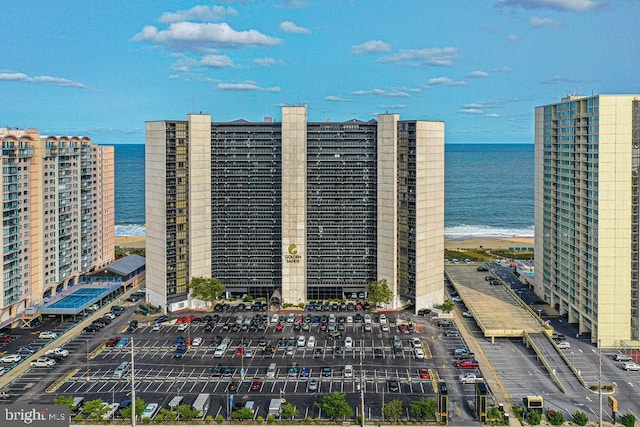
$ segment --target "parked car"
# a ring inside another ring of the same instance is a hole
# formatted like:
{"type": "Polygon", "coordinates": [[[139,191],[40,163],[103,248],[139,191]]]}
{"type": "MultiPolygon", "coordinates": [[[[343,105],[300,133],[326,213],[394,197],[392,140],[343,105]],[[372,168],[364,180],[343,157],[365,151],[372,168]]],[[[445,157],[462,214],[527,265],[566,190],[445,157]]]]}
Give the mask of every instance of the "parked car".
{"type": "Polygon", "coordinates": [[[624,369],[628,371],[640,371],[640,364],[637,364],[633,362],[627,362],[623,364],[623,369],[624,369]]]}
{"type": "Polygon", "coordinates": [[[428,369],[426,368],[421,368],[417,370],[421,379],[430,379],[430,374],[428,369]]]}
{"type": "Polygon", "coordinates": [[[455,362],[455,366],[459,368],[477,368],[479,367],[479,363],[477,360],[473,359],[463,359],[465,360],[460,360],[455,362]]]}
{"type": "Polygon", "coordinates": [[[633,359],[628,355],[619,353],[614,355],[613,359],[616,361],[629,362],[633,361],[633,359]]]}
{"type": "Polygon", "coordinates": [[[310,391],[317,391],[319,386],[319,381],[316,379],[309,379],[307,385],[307,389],[310,391]]]}
{"type": "Polygon", "coordinates": [[[8,354],[1,357],[0,360],[1,363],[16,363],[22,360],[22,356],[18,354],[8,354]]]}
{"type": "Polygon", "coordinates": [[[388,387],[390,392],[398,392],[399,390],[399,385],[398,381],[394,380],[388,380],[388,387]]]}
{"type": "Polygon", "coordinates": [[[118,336],[114,336],[107,340],[107,342],[105,344],[106,347],[115,347],[118,342],[120,341],[120,337],[118,336]]]}
{"type": "Polygon", "coordinates": [[[53,339],[57,338],[58,334],[52,331],[42,331],[44,332],[40,332],[39,337],[41,339],[53,339]]]}
{"type": "Polygon", "coordinates": [[[130,343],[130,338],[128,337],[123,337],[117,342],[116,347],[124,347],[130,343]]]}
{"type": "Polygon", "coordinates": [[[39,358],[30,362],[30,366],[33,367],[51,367],[55,365],[56,364],[55,360],[52,359],[47,357],[39,357],[39,358]]]}
{"type": "Polygon", "coordinates": [[[570,343],[567,341],[561,341],[557,343],[557,345],[559,349],[570,349],[571,347],[570,343]]]}
{"type": "Polygon", "coordinates": [[[65,349],[61,348],[56,348],[48,350],[45,353],[46,356],[55,355],[65,357],[69,355],[69,351],[65,349]]]}

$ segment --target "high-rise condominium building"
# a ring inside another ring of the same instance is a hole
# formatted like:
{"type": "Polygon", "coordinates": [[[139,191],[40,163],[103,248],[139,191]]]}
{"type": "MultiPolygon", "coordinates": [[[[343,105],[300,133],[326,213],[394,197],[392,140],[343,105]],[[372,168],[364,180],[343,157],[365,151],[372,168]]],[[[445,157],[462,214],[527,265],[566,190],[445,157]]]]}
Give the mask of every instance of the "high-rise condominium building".
{"type": "Polygon", "coordinates": [[[591,334],[592,340],[606,347],[624,346],[639,337],[640,211],[640,95],[601,95],[597,96],[567,96],[561,102],[535,108],[535,292],[567,317],[569,322],[578,324],[581,332],[591,334]]]}
{"type": "Polygon", "coordinates": [[[40,136],[37,129],[0,128],[3,200],[2,212],[1,245],[2,299],[0,303],[0,327],[16,321],[25,308],[39,304],[76,283],[80,274],[105,266],[114,259],[114,148],[94,145],[89,138],[73,136],[40,136]]]}
{"type": "Polygon", "coordinates": [[[220,123],[212,122],[209,115],[189,115],[187,121],[155,121],[146,123],[146,177],[147,289],[150,301],[171,311],[199,304],[189,298],[188,288],[191,278],[200,276],[220,279],[230,294],[272,298],[276,294],[283,302],[298,303],[313,299],[346,298],[363,293],[367,284],[384,278],[397,295],[394,305],[411,300],[419,307],[429,307],[443,301],[444,163],[444,123],[438,122],[401,120],[394,114],[379,115],[377,121],[307,122],[306,107],[283,107],[281,123],[267,118],[262,122],[237,121],[220,123]]]}

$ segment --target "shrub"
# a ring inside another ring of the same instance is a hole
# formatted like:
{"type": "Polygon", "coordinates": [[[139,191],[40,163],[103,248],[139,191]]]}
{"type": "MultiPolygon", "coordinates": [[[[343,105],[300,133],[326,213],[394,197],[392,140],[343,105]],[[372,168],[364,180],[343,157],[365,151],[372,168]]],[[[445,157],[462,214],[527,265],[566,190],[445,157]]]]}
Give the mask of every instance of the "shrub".
{"type": "Polygon", "coordinates": [[[487,418],[492,419],[500,419],[502,416],[498,407],[493,406],[493,407],[488,408],[487,413],[487,418]]]}
{"type": "Polygon", "coordinates": [[[525,418],[528,423],[532,425],[539,425],[542,419],[542,415],[539,411],[530,410],[526,412],[525,418]]]}
{"type": "Polygon", "coordinates": [[[267,419],[267,423],[269,424],[273,424],[275,421],[275,417],[272,415],[268,415],[267,419]]]}
{"type": "Polygon", "coordinates": [[[205,418],[205,421],[210,422],[214,419],[212,417],[211,415],[207,415],[205,418]]]}
{"type": "Polygon", "coordinates": [[[262,424],[264,422],[264,418],[262,416],[258,416],[256,420],[256,421],[258,424],[262,424]]]}
{"type": "Polygon", "coordinates": [[[574,423],[580,426],[584,426],[586,425],[588,421],[588,417],[587,416],[584,412],[578,410],[572,414],[572,418],[574,423]]]}
{"type": "Polygon", "coordinates": [[[620,417],[620,422],[626,427],[634,427],[636,420],[636,419],[635,415],[628,413],[621,416],[620,417]]]}
{"type": "Polygon", "coordinates": [[[562,412],[558,411],[550,410],[548,410],[546,414],[548,420],[551,424],[555,426],[559,426],[563,424],[566,420],[562,412]]]}
{"type": "Polygon", "coordinates": [[[222,414],[218,414],[215,419],[215,420],[218,424],[222,423],[225,419],[223,415],[222,414]]]}
{"type": "Polygon", "coordinates": [[[243,297],[242,301],[245,302],[251,302],[253,301],[253,297],[252,297],[248,295],[247,295],[243,297]]]}

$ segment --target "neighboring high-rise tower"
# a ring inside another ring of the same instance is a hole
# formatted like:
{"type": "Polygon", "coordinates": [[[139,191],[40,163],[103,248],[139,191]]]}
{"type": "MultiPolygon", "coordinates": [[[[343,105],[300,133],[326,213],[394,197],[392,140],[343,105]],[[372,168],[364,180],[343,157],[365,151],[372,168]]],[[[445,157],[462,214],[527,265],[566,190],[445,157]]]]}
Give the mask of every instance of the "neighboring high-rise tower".
{"type": "Polygon", "coordinates": [[[0,128],[0,139],[2,143],[2,176],[3,196],[1,237],[2,241],[2,300],[0,304],[0,326],[4,326],[16,320],[26,307],[41,304],[44,299],[55,295],[76,283],[80,274],[107,266],[114,258],[114,147],[93,145],[88,137],[68,136],[40,136],[37,129],[0,128]]]}
{"type": "Polygon", "coordinates": [[[201,276],[219,278],[231,294],[258,297],[281,296],[283,302],[297,303],[312,299],[346,298],[363,293],[367,284],[385,278],[397,296],[393,306],[411,300],[419,307],[430,307],[443,301],[444,201],[444,122],[402,121],[394,114],[379,115],[378,121],[307,122],[306,107],[282,107],[282,121],[250,122],[243,120],[213,124],[209,115],[189,115],[187,121],[160,121],[146,123],[146,180],[147,286],[150,302],[173,311],[198,304],[189,299],[187,287],[192,277],[201,276]]]}
{"type": "Polygon", "coordinates": [[[570,323],[577,323],[581,332],[590,333],[594,342],[600,340],[602,347],[618,347],[639,338],[640,208],[640,95],[601,95],[585,97],[570,95],[558,103],[535,108],[535,290],[538,295],[565,315],[570,323]]]}

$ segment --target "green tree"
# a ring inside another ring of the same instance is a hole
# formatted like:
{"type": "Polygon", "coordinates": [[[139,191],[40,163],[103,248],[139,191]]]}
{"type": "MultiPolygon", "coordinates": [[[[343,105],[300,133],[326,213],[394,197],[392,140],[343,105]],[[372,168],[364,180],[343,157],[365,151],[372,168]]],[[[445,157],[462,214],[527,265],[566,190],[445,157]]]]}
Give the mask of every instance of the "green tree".
{"type": "Polygon", "coordinates": [[[580,426],[585,426],[588,422],[588,418],[586,414],[583,412],[578,410],[572,414],[572,418],[574,423],[580,426]]]}
{"type": "MultiPolygon", "coordinates": [[[[147,404],[144,400],[140,398],[136,398],[135,407],[136,416],[139,418],[143,414],[147,404]]],[[[131,419],[132,409],[131,404],[130,406],[120,409],[120,414],[123,419],[131,419]]]]}
{"type": "Polygon", "coordinates": [[[189,286],[192,297],[206,302],[208,306],[218,299],[224,291],[224,286],[220,280],[215,278],[193,277],[189,286]]]}
{"type": "Polygon", "coordinates": [[[234,420],[249,420],[253,419],[254,415],[253,411],[249,408],[245,407],[243,407],[236,410],[231,413],[231,418],[234,420]]]}
{"type": "Polygon", "coordinates": [[[184,404],[176,406],[175,410],[178,414],[178,418],[182,421],[190,421],[196,418],[200,418],[204,414],[200,414],[200,410],[194,409],[190,405],[184,404]]]}
{"type": "Polygon", "coordinates": [[[376,307],[380,303],[390,304],[393,299],[394,295],[387,282],[386,279],[383,279],[378,281],[373,282],[366,285],[367,296],[367,300],[376,307]]]}
{"type": "Polygon", "coordinates": [[[635,415],[631,414],[632,413],[628,413],[621,416],[620,417],[620,422],[626,427],[634,427],[635,425],[636,419],[635,415]]]}
{"type": "Polygon", "coordinates": [[[410,407],[410,412],[411,416],[419,420],[425,420],[434,417],[437,410],[435,400],[432,398],[426,398],[428,399],[415,400],[411,402],[410,407]]]}
{"type": "Polygon", "coordinates": [[[98,420],[102,419],[102,415],[109,411],[103,400],[99,398],[94,400],[88,401],[85,403],[83,411],[88,419],[98,420]]]}
{"type": "Polygon", "coordinates": [[[156,421],[173,421],[177,420],[177,416],[178,414],[172,409],[165,408],[161,408],[159,413],[155,418],[156,421]]]}
{"type": "Polygon", "coordinates": [[[402,400],[395,399],[383,404],[383,413],[385,417],[390,419],[397,420],[403,415],[404,406],[402,400]]]}
{"type": "Polygon", "coordinates": [[[66,396],[60,395],[53,399],[54,404],[59,405],[68,405],[71,412],[74,408],[73,407],[74,397],[72,396],[66,396]]]}
{"type": "Polygon", "coordinates": [[[448,299],[443,302],[441,307],[444,312],[448,312],[452,311],[455,307],[456,306],[454,302],[450,299],[448,299]]]}
{"type": "Polygon", "coordinates": [[[294,419],[298,414],[298,412],[297,407],[290,403],[287,403],[281,406],[281,418],[288,419],[294,419]]]}
{"type": "Polygon", "coordinates": [[[347,402],[345,393],[335,392],[331,394],[323,395],[321,402],[315,402],[314,405],[320,409],[328,417],[334,420],[353,415],[353,409],[347,402]]]}

